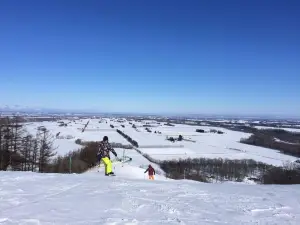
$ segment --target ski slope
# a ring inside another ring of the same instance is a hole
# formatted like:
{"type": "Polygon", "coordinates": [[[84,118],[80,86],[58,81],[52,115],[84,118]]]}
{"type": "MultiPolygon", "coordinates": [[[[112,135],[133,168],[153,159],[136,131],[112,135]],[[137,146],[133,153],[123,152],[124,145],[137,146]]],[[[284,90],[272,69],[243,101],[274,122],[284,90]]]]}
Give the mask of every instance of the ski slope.
{"type": "MultiPolygon", "coordinates": [[[[117,175],[118,173],[118,177],[122,176],[127,177],[136,177],[144,179],[147,177],[144,173],[150,163],[152,166],[156,171],[156,179],[164,180],[166,179],[164,175],[165,175],[164,171],[157,165],[148,161],[148,160],[136,151],[137,150],[131,149],[126,149],[126,150],[118,148],[115,148],[116,153],[118,154],[118,158],[122,158],[124,153],[125,157],[128,157],[133,158],[131,159],[133,160],[125,163],[113,162],[117,159],[116,158],[113,154],[109,154],[111,155],[111,159],[113,163],[113,170],[117,175]]],[[[99,169],[99,167],[94,168],[87,172],[98,172],[98,171],[102,174],[104,174],[104,164],[101,164],[99,169]]]]}
{"type": "Polygon", "coordinates": [[[172,180],[160,179],[151,181],[144,178],[142,169],[132,166],[126,166],[122,174],[114,177],[105,177],[102,173],[94,172],[89,172],[82,174],[41,174],[29,172],[0,172],[0,225],[14,225],[18,224],[27,225],[41,224],[45,225],[56,224],[70,224],[74,225],[93,224],[115,225],[126,224],[147,224],[151,225],[160,224],[257,224],[299,224],[300,214],[300,185],[294,185],[271,185],[223,184],[207,184],[184,180],[172,180]]]}

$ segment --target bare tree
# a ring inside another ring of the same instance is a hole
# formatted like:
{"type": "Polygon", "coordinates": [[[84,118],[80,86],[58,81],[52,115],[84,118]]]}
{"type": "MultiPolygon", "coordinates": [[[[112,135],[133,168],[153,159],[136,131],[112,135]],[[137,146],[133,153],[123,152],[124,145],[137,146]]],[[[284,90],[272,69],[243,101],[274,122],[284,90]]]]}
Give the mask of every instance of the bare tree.
{"type": "Polygon", "coordinates": [[[39,172],[45,172],[45,169],[46,167],[49,163],[51,158],[56,155],[56,152],[54,152],[55,149],[53,145],[54,139],[54,138],[47,129],[43,128],[44,129],[41,129],[37,132],[40,132],[40,136],[39,157],[39,172]]]}
{"type": "Polygon", "coordinates": [[[12,133],[11,126],[9,118],[5,118],[7,119],[1,121],[0,128],[0,170],[6,170],[7,166],[9,165],[10,157],[10,151],[11,145],[12,133]]]}
{"type": "Polygon", "coordinates": [[[32,162],[31,167],[31,171],[36,171],[38,167],[39,151],[39,146],[38,139],[36,138],[32,140],[32,156],[31,160],[32,162]]]}
{"type": "Polygon", "coordinates": [[[22,124],[20,123],[21,119],[20,117],[14,117],[11,121],[11,132],[12,130],[11,137],[11,141],[12,151],[15,152],[18,150],[22,143],[22,138],[24,137],[25,133],[25,129],[24,129],[22,124]]]}
{"type": "Polygon", "coordinates": [[[32,135],[28,135],[24,137],[22,141],[22,145],[19,151],[22,158],[22,162],[21,165],[22,171],[29,171],[32,166],[33,162],[31,159],[32,159],[33,145],[32,135]]]}

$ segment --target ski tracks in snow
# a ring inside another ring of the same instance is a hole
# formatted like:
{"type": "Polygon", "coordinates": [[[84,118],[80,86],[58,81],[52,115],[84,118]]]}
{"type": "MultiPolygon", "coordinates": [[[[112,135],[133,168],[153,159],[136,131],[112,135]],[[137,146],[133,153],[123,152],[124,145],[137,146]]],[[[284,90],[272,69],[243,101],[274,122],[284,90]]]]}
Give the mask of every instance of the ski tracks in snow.
{"type": "Polygon", "coordinates": [[[190,181],[169,181],[131,179],[118,177],[104,177],[95,172],[83,175],[57,175],[31,174],[29,181],[17,179],[0,187],[0,225],[13,225],[17,224],[28,225],[49,224],[96,225],[100,224],[109,225],[140,225],[169,224],[173,225],[214,224],[298,224],[300,217],[300,192],[298,187],[288,186],[261,186],[225,184],[207,184],[190,181]]]}
{"type": "Polygon", "coordinates": [[[186,197],[187,192],[183,190],[179,184],[176,188],[171,188],[168,186],[166,186],[164,182],[149,181],[149,184],[145,185],[145,182],[138,182],[133,185],[130,185],[130,182],[125,181],[123,182],[114,182],[115,189],[122,193],[123,198],[121,204],[120,204],[123,209],[128,211],[129,215],[135,215],[135,222],[140,221],[140,224],[183,224],[181,225],[190,224],[198,224],[197,218],[193,220],[192,216],[195,212],[192,206],[187,205],[183,198],[181,196],[186,197]],[[189,214],[192,217],[182,216],[189,214]]]}
{"type": "Polygon", "coordinates": [[[203,184],[201,189],[192,188],[187,184],[179,184],[175,181],[173,185],[167,185],[163,182],[150,183],[146,188],[143,183],[136,183],[132,187],[129,182],[123,182],[121,183],[115,183],[115,188],[122,192],[123,200],[127,209],[131,214],[135,215],[135,219],[143,224],[224,224],[297,224],[297,217],[299,220],[300,216],[298,210],[300,209],[299,200],[295,199],[295,202],[287,202],[282,199],[281,194],[284,194],[284,188],[277,194],[264,193],[263,189],[260,194],[259,187],[255,193],[246,190],[253,187],[245,186],[245,190],[241,192],[240,187],[234,185],[227,186],[223,189],[218,186],[214,186],[203,184]],[[144,215],[145,212],[151,212],[151,216],[144,215]],[[158,221],[154,218],[160,218],[158,221]]]}
{"type": "MultiPolygon", "coordinates": [[[[54,197],[58,197],[56,196],[61,195],[71,190],[72,189],[77,187],[81,185],[83,183],[77,183],[77,184],[66,187],[63,188],[58,191],[56,191],[53,193],[45,195],[34,200],[29,201],[18,204],[2,209],[0,213],[0,216],[5,213],[9,213],[9,211],[14,210],[22,210],[18,208],[29,206],[28,205],[39,203],[42,201],[46,201],[51,198],[54,197]]],[[[0,224],[1,222],[1,217],[0,219],[0,224]]],[[[17,203],[19,203],[18,201],[17,203]]]]}

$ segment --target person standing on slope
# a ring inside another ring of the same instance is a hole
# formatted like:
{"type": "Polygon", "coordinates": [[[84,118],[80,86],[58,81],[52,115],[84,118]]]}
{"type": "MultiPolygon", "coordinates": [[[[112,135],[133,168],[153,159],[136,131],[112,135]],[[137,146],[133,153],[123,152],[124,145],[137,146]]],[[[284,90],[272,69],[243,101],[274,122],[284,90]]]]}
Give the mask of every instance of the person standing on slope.
{"type": "Polygon", "coordinates": [[[117,154],[114,149],[113,149],[108,141],[108,137],[106,136],[104,136],[102,141],[101,141],[99,145],[98,160],[100,159],[100,161],[102,160],[105,165],[105,176],[114,175],[114,172],[112,172],[112,163],[110,159],[110,153],[109,155],[110,150],[117,158],[117,154]]]}
{"type": "Polygon", "coordinates": [[[150,165],[149,165],[147,169],[144,173],[148,172],[148,175],[150,180],[154,180],[155,171],[153,167],[150,165]]]}

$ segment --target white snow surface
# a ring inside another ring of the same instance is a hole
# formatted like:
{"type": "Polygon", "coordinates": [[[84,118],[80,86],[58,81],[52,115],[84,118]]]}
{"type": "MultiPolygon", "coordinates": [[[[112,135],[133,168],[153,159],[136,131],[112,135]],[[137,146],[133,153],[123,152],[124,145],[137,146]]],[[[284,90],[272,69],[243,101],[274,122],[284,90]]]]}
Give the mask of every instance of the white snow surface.
{"type": "Polygon", "coordinates": [[[142,145],[139,149],[144,153],[146,153],[154,158],[163,160],[166,159],[170,160],[171,159],[197,158],[201,157],[210,158],[246,159],[251,159],[273,165],[280,166],[287,162],[293,161],[298,158],[291,156],[282,154],[277,150],[244,144],[239,142],[241,138],[248,138],[251,134],[235,131],[233,131],[223,128],[204,126],[177,125],[174,127],[155,128],[163,133],[161,135],[175,136],[177,137],[180,133],[184,138],[192,141],[182,141],[173,143],[169,141],[165,141],[164,145],[169,144],[170,148],[146,148],[142,145]],[[208,131],[211,129],[221,130],[225,134],[205,133],[199,133],[193,132],[197,129],[201,129],[208,131]],[[179,148],[179,144],[184,147],[179,148]]]}
{"type": "MultiPolygon", "coordinates": [[[[141,172],[144,172],[150,163],[152,166],[156,171],[157,175],[160,175],[156,178],[161,179],[161,178],[165,179],[164,173],[163,170],[161,170],[159,166],[153,163],[151,163],[144,157],[135,150],[133,149],[127,149],[115,148],[116,153],[118,154],[118,158],[122,159],[123,155],[123,154],[127,157],[131,157],[132,161],[122,164],[117,163],[113,163],[113,168],[117,173],[119,177],[120,175],[121,174],[119,173],[124,174],[124,170],[128,170],[129,169],[130,171],[137,172],[138,170],[138,174],[139,178],[143,178],[144,176],[145,175],[141,172]]],[[[100,171],[103,171],[104,174],[104,168],[103,163],[100,167],[100,171]]],[[[94,168],[89,172],[94,172],[98,171],[98,168],[94,168]]],[[[112,153],[111,156],[112,161],[114,161],[115,157],[112,153]]],[[[129,173],[125,173],[126,177],[129,173]]]]}
{"type": "Polygon", "coordinates": [[[105,177],[102,172],[89,172],[82,174],[41,174],[30,172],[0,172],[0,225],[68,224],[76,225],[89,224],[119,225],[124,224],[152,224],[232,224],[236,225],[245,224],[299,224],[300,216],[300,185],[255,185],[226,183],[222,184],[208,184],[184,180],[174,180],[159,178],[153,181],[146,179],[143,174],[143,170],[132,166],[124,166],[123,172],[119,171],[116,177],[105,177]]]}

